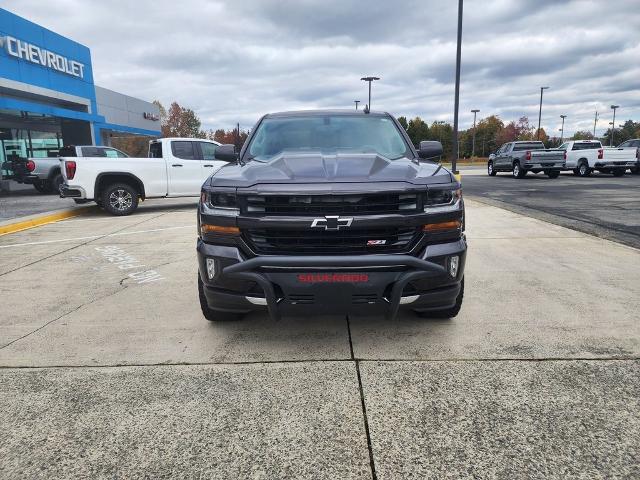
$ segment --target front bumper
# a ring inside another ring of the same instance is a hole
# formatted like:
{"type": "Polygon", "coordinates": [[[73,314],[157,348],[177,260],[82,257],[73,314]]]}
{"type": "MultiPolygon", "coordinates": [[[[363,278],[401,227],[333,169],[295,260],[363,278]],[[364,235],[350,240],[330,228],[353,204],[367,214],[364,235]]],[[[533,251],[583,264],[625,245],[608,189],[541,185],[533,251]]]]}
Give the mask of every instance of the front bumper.
{"type": "Polygon", "coordinates": [[[198,238],[197,247],[200,277],[204,284],[204,293],[210,309],[230,312],[245,313],[266,308],[273,320],[285,315],[358,314],[384,315],[388,319],[394,318],[401,305],[420,311],[434,310],[453,307],[459,293],[464,272],[467,245],[464,235],[459,241],[427,246],[419,257],[399,254],[381,254],[342,256],[259,256],[246,260],[236,247],[208,244],[198,238]],[[216,275],[212,280],[207,277],[206,258],[215,259],[216,275]],[[452,257],[458,257],[459,264],[455,278],[450,275],[449,265],[452,257]]]}

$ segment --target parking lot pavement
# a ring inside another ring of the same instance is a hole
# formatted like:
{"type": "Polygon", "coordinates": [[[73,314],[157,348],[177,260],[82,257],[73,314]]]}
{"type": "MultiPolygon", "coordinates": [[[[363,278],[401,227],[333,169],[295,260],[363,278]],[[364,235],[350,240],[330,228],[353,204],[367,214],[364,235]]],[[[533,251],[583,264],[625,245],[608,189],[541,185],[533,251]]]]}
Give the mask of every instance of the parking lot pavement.
{"type": "Polygon", "coordinates": [[[16,219],[23,216],[53,211],[61,209],[76,208],[75,202],[69,198],[61,198],[57,195],[53,194],[40,194],[32,187],[12,192],[0,193],[0,222],[10,220],[16,219]]]}
{"type": "Polygon", "coordinates": [[[640,203],[640,176],[627,174],[623,177],[613,177],[612,175],[595,173],[586,178],[577,177],[570,173],[564,173],[557,179],[551,180],[542,174],[528,174],[525,178],[516,180],[506,173],[501,173],[494,177],[489,177],[483,168],[462,168],[464,193],[470,198],[601,237],[614,240],[640,249],[640,217],[638,210],[640,203]]]}
{"type": "Polygon", "coordinates": [[[236,323],[209,324],[200,314],[196,293],[195,214],[192,202],[146,202],[136,215],[117,219],[102,212],[0,237],[2,313],[0,317],[0,382],[11,387],[0,389],[0,454],[4,459],[0,476],[15,479],[24,468],[43,478],[83,478],[88,471],[106,477],[172,476],[338,478],[361,478],[376,470],[377,478],[430,477],[452,477],[517,477],[518,467],[536,477],[606,476],[633,478],[639,462],[628,453],[639,450],[638,392],[640,257],[638,250],[478,202],[467,201],[468,255],[465,304],[458,318],[432,322],[404,313],[394,322],[358,317],[287,318],[277,323],[258,313],[236,323]]]}

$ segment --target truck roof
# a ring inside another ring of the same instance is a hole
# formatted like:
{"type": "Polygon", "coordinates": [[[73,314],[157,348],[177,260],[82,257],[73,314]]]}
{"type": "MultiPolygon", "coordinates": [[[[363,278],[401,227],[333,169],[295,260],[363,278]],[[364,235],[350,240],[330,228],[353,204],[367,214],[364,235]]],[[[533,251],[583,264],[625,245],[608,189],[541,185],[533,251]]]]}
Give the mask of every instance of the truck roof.
{"type": "Polygon", "coordinates": [[[318,109],[316,110],[306,110],[290,111],[276,112],[265,114],[264,118],[290,117],[301,116],[313,116],[336,115],[364,115],[385,116],[389,116],[389,113],[381,111],[373,111],[367,114],[364,110],[342,109],[318,109]]]}
{"type": "Polygon", "coordinates": [[[220,145],[220,143],[210,139],[205,138],[187,137],[162,137],[164,138],[159,138],[151,140],[150,139],[150,143],[159,142],[163,140],[176,141],[193,141],[193,140],[209,142],[214,143],[218,145],[220,145]]]}

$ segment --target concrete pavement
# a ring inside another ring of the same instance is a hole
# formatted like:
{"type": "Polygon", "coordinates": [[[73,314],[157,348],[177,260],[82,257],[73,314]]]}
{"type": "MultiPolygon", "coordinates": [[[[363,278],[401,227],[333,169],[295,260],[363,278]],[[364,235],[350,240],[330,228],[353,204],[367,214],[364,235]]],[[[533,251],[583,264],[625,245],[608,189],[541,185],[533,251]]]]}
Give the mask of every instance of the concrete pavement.
{"type": "Polygon", "coordinates": [[[145,203],[137,215],[118,219],[101,213],[0,237],[0,367],[0,450],[2,478],[38,477],[45,478],[119,477],[308,478],[373,478],[500,478],[637,477],[640,446],[638,407],[640,252],[635,249],[473,201],[467,203],[469,249],[465,303],[459,316],[451,320],[423,320],[405,312],[391,324],[379,318],[314,317],[285,319],[276,323],[257,313],[240,322],[209,324],[200,315],[195,284],[195,214],[191,201],[145,203]]]}

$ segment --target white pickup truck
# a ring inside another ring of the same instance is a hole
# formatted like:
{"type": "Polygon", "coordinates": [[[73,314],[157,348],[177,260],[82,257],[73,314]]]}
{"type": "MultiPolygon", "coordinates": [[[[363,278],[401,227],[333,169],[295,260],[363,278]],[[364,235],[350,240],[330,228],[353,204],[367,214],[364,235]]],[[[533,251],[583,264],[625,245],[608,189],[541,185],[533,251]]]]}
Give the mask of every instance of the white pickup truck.
{"type": "Polygon", "coordinates": [[[637,161],[635,166],[630,169],[632,174],[640,174],[640,139],[631,139],[624,142],[616,147],[619,149],[629,149],[633,151],[635,149],[636,153],[637,161]]]}
{"type": "Polygon", "coordinates": [[[603,147],[600,141],[596,140],[577,140],[565,142],[558,148],[565,151],[565,169],[573,171],[575,175],[584,177],[588,176],[595,170],[604,173],[610,173],[616,176],[622,176],[627,169],[637,167],[638,157],[638,149],[626,148],[617,148],[603,147]]]}
{"type": "Polygon", "coordinates": [[[209,140],[189,138],[165,138],[150,141],[148,158],[59,157],[63,181],[60,190],[60,196],[72,198],[78,203],[94,201],[112,215],[128,215],[135,211],[140,200],[155,198],[199,196],[203,182],[213,173],[234,159],[235,155],[215,155],[219,143],[209,140]]]}

